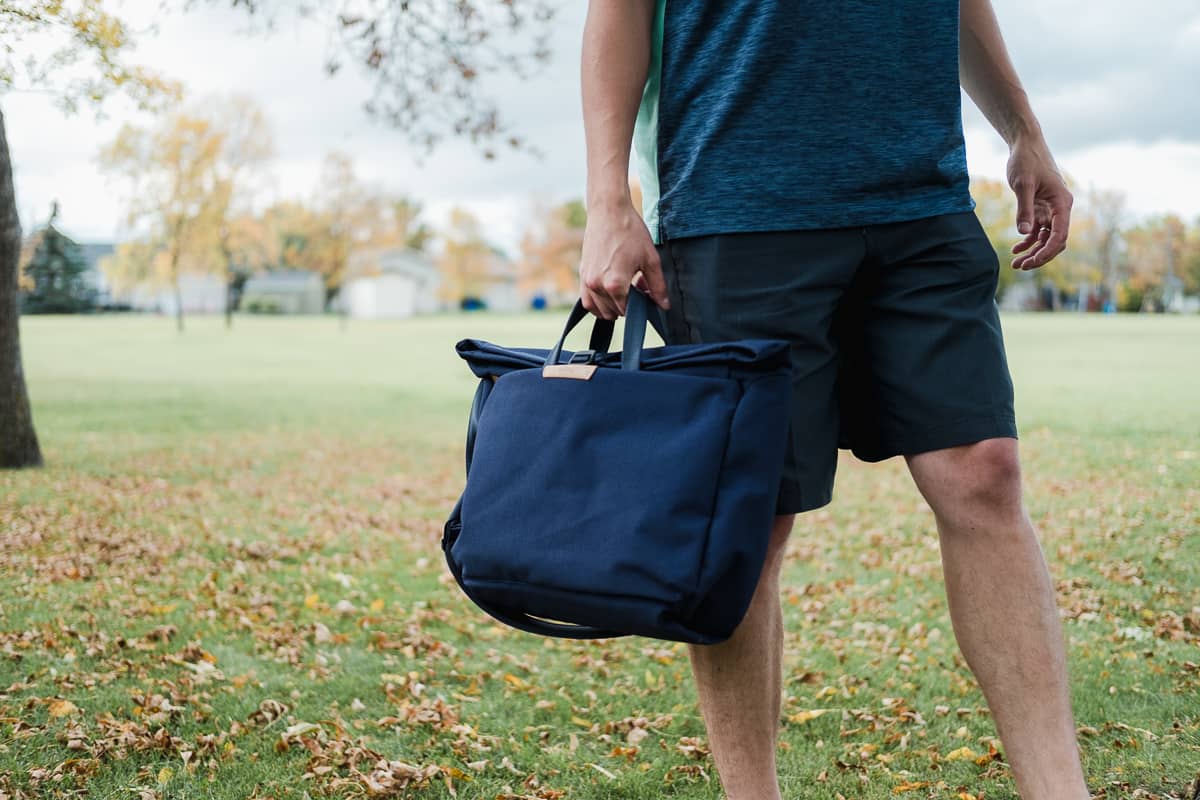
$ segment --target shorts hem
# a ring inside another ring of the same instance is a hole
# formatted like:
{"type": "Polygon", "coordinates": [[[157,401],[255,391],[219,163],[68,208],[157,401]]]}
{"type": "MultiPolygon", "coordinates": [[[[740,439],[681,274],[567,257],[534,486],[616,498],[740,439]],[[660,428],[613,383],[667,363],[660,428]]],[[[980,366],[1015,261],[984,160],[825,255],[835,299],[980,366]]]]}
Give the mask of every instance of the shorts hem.
{"type": "Polygon", "coordinates": [[[1019,439],[1014,415],[1004,413],[984,416],[975,416],[952,423],[906,433],[904,437],[897,437],[874,447],[851,446],[847,448],[860,460],[870,463],[874,463],[902,455],[907,456],[959,446],[967,445],[994,438],[1019,439]]]}
{"type": "Polygon", "coordinates": [[[832,500],[832,490],[820,490],[806,493],[803,489],[783,487],[780,491],[776,505],[775,515],[797,514],[815,510],[829,504],[832,500]]]}

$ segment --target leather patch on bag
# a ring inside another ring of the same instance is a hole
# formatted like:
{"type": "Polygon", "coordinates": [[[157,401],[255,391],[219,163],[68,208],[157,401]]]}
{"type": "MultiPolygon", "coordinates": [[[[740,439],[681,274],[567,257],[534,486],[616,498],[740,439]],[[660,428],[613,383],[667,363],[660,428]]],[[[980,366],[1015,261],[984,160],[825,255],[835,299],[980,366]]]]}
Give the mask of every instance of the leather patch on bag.
{"type": "Polygon", "coordinates": [[[598,366],[594,364],[559,364],[557,365],[544,365],[542,372],[544,378],[562,378],[582,380],[590,380],[598,366]]]}

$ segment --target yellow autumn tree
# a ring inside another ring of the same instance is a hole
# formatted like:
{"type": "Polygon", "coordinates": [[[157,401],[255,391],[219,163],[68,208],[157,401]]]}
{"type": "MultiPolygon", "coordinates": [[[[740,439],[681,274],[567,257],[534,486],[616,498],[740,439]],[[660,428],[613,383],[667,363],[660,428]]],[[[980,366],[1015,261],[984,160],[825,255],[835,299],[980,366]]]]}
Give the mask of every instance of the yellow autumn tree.
{"type": "Polygon", "coordinates": [[[1192,293],[1200,293],[1200,217],[1197,217],[1189,228],[1186,237],[1183,255],[1181,277],[1183,281],[1185,291],[1192,293]]]}
{"type": "Polygon", "coordinates": [[[216,167],[224,140],[214,122],[187,110],[172,114],[153,129],[125,124],[112,142],[100,150],[99,161],[103,170],[121,179],[127,189],[125,222],[130,231],[143,231],[144,247],[127,248],[126,253],[139,252],[140,258],[125,258],[123,253],[109,263],[110,279],[121,285],[142,281],[171,288],[175,296],[177,328],[184,330],[184,305],[179,279],[184,271],[194,274],[212,274],[218,270],[212,238],[217,205],[223,201],[216,167]]]}
{"type": "Polygon", "coordinates": [[[443,248],[437,264],[441,277],[439,296],[443,301],[456,305],[464,299],[482,297],[496,277],[492,269],[496,261],[496,253],[485,239],[479,219],[465,209],[456,207],[451,210],[447,228],[441,236],[443,248]]]}
{"type": "Polygon", "coordinates": [[[1162,310],[1170,300],[1173,294],[1183,290],[1186,285],[1185,278],[1188,261],[1189,234],[1185,222],[1175,213],[1148,218],[1127,232],[1129,271],[1128,287],[1137,308],[1143,311],[1162,310]]]}
{"type": "Polygon", "coordinates": [[[551,304],[560,304],[572,301],[579,291],[579,268],[587,216],[583,203],[576,199],[568,202],[548,207],[542,202],[535,201],[531,223],[522,238],[520,248],[520,258],[517,264],[518,290],[524,296],[541,295],[551,304]]]}
{"type": "Polygon", "coordinates": [[[430,229],[420,221],[421,206],[409,198],[364,182],[358,177],[352,160],[347,154],[331,153],[326,159],[310,200],[287,200],[271,206],[262,215],[262,225],[276,242],[279,265],[287,268],[311,270],[320,274],[325,284],[327,301],[334,299],[347,278],[352,258],[358,253],[398,248],[425,250],[432,235],[430,229]]]}
{"type": "Polygon", "coordinates": [[[971,179],[970,192],[976,203],[975,212],[998,258],[1000,265],[997,295],[1002,295],[1018,280],[1022,279],[1010,266],[1013,256],[1011,249],[1016,240],[1016,204],[1014,195],[1008,186],[1001,181],[985,178],[971,179]]]}
{"type": "Polygon", "coordinates": [[[177,326],[183,329],[183,299],[179,288],[182,274],[217,275],[226,285],[226,318],[231,320],[229,300],[232,286],[252,270],[267,265],[273,253],[253,215],[255,198],[264,186],[264,169],[274,152],[272,132],[261,109],[250,98],[235,96],[223,99],[214,97],[176,112],[147,128],[125,124],[113,141],[100,150],[99,163],[127,189],[126,225],[141,240],[119,250],[107,266],[110,279],[122,286],[138,283],[171,287],[175,294],[177,326]]]}
{"type": "Polygon", "coordinates": [[[200,234],[217,248],[216,258],[224,275],[226,287],[225,317],[227,327],[232,325],[233,297],[235,288],[240,286],[252,272],[271,265],[276,257],[276,250],[259,218],[255,214],[256,201],[265,187],[265,168],[275,154],[273,133],[261,107],[250,97],[235,95],[226,100],[209,102],[208,107],[221,137],[220,151],[213,166],[215,191],[200,221],[210,229],[200,234]]]}

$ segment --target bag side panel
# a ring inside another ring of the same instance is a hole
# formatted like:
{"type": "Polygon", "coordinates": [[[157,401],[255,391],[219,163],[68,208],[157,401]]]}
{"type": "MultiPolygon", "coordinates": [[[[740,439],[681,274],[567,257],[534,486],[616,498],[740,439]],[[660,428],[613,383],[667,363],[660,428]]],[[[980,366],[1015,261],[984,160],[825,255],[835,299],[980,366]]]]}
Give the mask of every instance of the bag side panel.
{"type": "Polygon", "coordinates": [[[744,393],[733,417],[728,446],[720,469],[720,482],[699,587],[698,603],[689,616],[689,624],[723,638],[731,634],[746,612],[758,581],[765,555],[783,466],[789,417],[790,377],[784,373],[746,381],[744,393]]]}

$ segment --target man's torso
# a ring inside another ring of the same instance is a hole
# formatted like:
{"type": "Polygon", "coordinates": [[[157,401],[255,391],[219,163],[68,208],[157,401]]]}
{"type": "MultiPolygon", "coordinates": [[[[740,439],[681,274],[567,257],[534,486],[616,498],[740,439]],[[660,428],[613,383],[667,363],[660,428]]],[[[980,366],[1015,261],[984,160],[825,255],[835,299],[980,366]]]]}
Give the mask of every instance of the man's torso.
{"type": "Polygon", "coordinates": [[[808,0],[659,0],[654,33],[654,54],[635,134],[647,222],[657,243],[666,238],[731,232],[830,228],[898,221],[972,209],[963,143],[958,72],[958,0],[845,0],[831,3],[808,0]]]}

